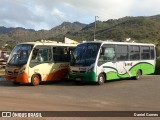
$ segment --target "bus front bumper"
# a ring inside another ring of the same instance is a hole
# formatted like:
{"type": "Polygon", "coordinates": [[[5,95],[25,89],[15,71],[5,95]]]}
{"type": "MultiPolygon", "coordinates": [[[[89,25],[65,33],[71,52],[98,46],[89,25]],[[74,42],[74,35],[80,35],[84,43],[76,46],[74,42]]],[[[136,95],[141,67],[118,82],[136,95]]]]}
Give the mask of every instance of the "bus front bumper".
{"type": "Polygon", "coordinates": [[[6,73],[5,76],[6,80],[13,82],[26,83],[28,83],[28,75],[24,72],[15,76],[11,75],[10,75],[6,73]]]}
{"type": "Polygon", "coordinates": [[[94,72],[78,73],[75,73],[69,72],[69,79],[74,81],[87,82],[96,82],[96,73],[94,72]]]}

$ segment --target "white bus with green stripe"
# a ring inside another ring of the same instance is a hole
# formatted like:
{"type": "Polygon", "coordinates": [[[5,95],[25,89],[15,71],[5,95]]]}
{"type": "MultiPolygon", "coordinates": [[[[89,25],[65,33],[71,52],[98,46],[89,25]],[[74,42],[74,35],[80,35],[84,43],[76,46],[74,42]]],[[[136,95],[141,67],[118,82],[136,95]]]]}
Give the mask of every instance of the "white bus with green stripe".
{"type": "Polygon", "coordinates": [[[82,82],[97,82],[99,85],[102,84],[108,80],[112,80],[124,78],[130,78],[139,79],[141,75],[145,75],[154,73],[155,69],[155,63],[156,65],[155,58],[156,60],[155,45],[153,44],[136,43],[122,42],[118,42],[96,41],[90,41],[92,42],[87,42],[79,44],[75,49],[72,55],[72,58],[70,62],[70,71],[69,76],[71,80],[82,82]]]}

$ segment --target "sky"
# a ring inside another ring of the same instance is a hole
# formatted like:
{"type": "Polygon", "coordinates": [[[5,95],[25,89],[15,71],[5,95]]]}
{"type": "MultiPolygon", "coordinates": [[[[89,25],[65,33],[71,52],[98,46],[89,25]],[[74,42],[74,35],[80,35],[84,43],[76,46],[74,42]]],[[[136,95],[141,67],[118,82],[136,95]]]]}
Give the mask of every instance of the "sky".
{"type": "Polygon", "coordinates": [[[87,24],[95,22],[95,16],[99,16],[96,19],[100,21],[106,21],[109,19],[118,19],[127,16],[150,16],[160,14],[160,0],[0,0],[0,26],[9,27],[22,27],[28,29],[32,29],[39,30],[43,29],[48,30],[63,23],[64,22],[76,22],[76,21],[87,24]]]}

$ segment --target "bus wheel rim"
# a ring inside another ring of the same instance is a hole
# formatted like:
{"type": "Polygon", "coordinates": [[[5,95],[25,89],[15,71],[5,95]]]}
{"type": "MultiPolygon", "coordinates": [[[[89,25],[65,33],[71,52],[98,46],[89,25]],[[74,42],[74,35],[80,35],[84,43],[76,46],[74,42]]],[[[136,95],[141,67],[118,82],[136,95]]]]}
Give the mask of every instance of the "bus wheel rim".
{"type": "Polygon", "coordinates": [[[102,75],[99,80],[101,84],[102,82],[103,84],[103,80],[104,82],[102,75]]]}
{"type": "Polygon", "coordinates": [[[138,80],[140,77],[140,72],[138,70],[137,75],[138,80]]]}
{"type": "Polygon", "coordinates": [[[38,77],[34,77],[33,82],[36,86],[39,82],[39,81],[38,77]]]}
{"type": "Polygon", "coordinates": [[[139,78],[139,74],[137,74],[137,78],[139,78]]]}

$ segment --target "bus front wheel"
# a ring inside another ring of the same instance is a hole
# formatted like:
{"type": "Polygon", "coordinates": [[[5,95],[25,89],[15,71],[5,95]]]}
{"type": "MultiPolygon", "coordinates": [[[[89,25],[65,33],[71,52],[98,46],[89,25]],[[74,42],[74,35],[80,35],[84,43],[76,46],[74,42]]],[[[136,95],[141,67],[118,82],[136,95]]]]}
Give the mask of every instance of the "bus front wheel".
{"type": "Polygon", "coordinates": [[[40,76],[36,74],[34,74],[31,79],[31,85],[34,86],[35,86],[39,85],[40,81],[40,76]]]}
{"type": "Polygon", "coordinates": [[[101,73],[100,75],[99,73],[98,80],[97,84],[100,85],[104,84],[105,82],[105,78],[104,74],[101,73]]]}

